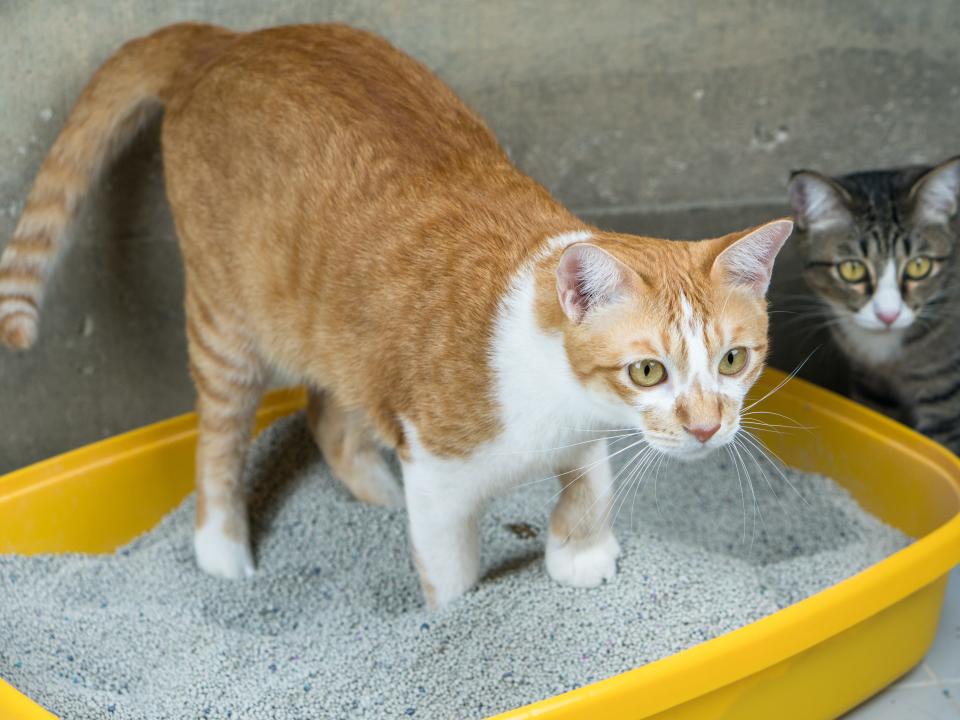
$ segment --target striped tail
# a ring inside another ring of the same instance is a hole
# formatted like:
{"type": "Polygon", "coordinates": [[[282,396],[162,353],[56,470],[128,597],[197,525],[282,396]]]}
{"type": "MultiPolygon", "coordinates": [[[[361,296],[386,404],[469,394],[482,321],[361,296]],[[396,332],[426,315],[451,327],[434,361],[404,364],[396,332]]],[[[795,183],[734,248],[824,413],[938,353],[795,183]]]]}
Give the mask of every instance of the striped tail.
{"type": "Polygon", "coordinates": [[[28,349],[35,341],[45,284],[65,244],[68,232],[79,206],[103,166],[135,134],[146,118],[161,108],[179,85],[191,78],[201,66],[221,52],[236,34],[218,27],[199,24],[179,24],[161,29],[153,34],[127,43],[94,74],[79,99],[40,169],[12,237],[0,257],[0,342],[16,349],[28,349]]]}

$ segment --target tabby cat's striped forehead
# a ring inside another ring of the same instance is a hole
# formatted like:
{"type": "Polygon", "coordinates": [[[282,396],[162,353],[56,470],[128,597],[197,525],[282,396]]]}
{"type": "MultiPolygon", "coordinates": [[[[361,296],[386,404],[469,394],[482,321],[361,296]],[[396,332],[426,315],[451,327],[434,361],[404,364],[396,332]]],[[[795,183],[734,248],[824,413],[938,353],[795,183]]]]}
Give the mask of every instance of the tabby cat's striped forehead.
{"type": "Polygon", "coordinates": [[[910,189],[927,168],[916,167],[897,170],[888,170],[853,173],[836,179],[837,184],[849,194],[847,205],[851,212],[852,222],[851,232],[837,238],[835,251],[851,257],[871,257],[886,258],[900,255],[909,256],[915,248],[914,226],[911,214],[910,189]]]}
{"type": "Polygon", "coordinates": [[[792,182],[792,199],[799,221],[799,237],[808,261],[829,263],[845,258],[861,258],[879,262],[891,259],[898,262],[919,253],[943,256],[951,253],[955,238],[943,227],[931,227],[918,212],[918,188],[927,178],[932,168],[918,166],[898,169],[860,172],[832,178],[812,173],[799,173],[792,182]],[[806,176],[807,182],[796,182],[798,176],[806,176]]]}

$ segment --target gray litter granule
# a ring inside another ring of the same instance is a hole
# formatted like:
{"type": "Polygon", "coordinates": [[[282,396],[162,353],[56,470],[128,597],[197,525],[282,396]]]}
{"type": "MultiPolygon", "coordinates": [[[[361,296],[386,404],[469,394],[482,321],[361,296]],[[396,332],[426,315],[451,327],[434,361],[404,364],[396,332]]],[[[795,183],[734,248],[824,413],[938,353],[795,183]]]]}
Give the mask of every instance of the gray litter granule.
{"type": "Polygon", "coordinates": [[[554,584],[542,567],[543,534],[557,482],[538,483],[492,504],[483,522],[484,577],[479,587],[445,611],[425,611],[408,549],[404,514],[354,502],[329,474],[298,415],[275,424],[254,444],[249,463],[259,573],[249,581],[229,582],[205,576],[195,566],[192,553],[193,500],[187,500],[152,531],[110,556],[0,556],[0,675],[63,718],[407,718],[471,718],[491,715],[620,673],[743,626],[856,573],[908,544],[908,538],[862,511],[846,492],[824,477],[787,470],[792,490],[773,469],[752,478],[758,509],[724,452],[696,465],[669,464],[624,500],[616,522],[623,553],[615,580],[597,589],[573,589],[554,584]]]}

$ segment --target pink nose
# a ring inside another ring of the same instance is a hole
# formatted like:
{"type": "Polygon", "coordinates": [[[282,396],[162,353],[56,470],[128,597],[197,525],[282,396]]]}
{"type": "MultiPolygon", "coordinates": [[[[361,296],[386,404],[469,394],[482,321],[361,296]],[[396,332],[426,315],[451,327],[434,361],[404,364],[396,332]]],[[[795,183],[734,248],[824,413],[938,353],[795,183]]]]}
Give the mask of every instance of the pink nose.
{"type": "Polygon", "coordinates": [[[878,310],[874,312],[882,322],[888,326],[890,326],[896,321],[900,314],[900,308],[892,312],[882,312],[878,310]]]}
{"type": "Polygon", "coordinates": [[[684,426],[684,430],[685,430],[696,438],[702,443],[706,443],[721,428],[720,424],[716,424],[712,427],[702,426],[684,426]]]}

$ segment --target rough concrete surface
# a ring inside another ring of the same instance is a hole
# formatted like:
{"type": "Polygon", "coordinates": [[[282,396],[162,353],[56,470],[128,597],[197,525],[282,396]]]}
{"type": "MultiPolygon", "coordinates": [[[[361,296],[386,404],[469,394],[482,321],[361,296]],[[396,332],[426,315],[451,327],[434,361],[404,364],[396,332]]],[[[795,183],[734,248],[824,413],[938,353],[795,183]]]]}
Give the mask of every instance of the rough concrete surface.
{"type": "MultiPolygon", "coordinates": [[[[90,73],[124,41],[174,21],[200,18],[243,30],[290,22],[339,20],[380,32],[434,69],[487,118],[517,163],[586,217],[646,234],[702,236],[719,234],[780,212],[788,169],[808,165],[832,172],[937,159],[956,153],[954,124],[960,107],[960,14],[951,0],[912,3],[734,0],[724,3],[660,0],[436,2],[357,0],[286,0],[279,2],[192,0],[151,1],[139,0],[6,0],[0,3],[0,228],[0,246],[12,230],[37,168],[90,73]]],[[[0,350],[0,471],[190,408],[192,396],[185,368],[180,270],[163,189],[155,126],[121,160],[82,216],[76,234],[77,247],[67,255],[52,285],[38,349],[19,357],[0,350]]],[[[838,382],[829,362],[823,375],[838,382]]]]}

